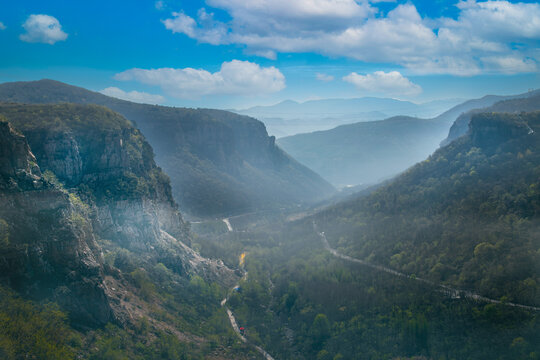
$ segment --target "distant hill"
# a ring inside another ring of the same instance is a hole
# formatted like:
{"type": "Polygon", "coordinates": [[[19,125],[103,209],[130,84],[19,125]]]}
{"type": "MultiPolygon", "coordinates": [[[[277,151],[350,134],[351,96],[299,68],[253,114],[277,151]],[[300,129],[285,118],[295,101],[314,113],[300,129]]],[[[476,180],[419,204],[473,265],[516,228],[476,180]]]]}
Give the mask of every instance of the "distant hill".
{"type": "Polygon", "coordinates": [[[539,250],[540,218],[540,112],[516,114],[486,113],[474,115],[467,135],[438,150],[426,160],[416,165],[387,185],[378,189],[370,195],[345,202],[320,213],[314,217],[321,231],[325,231],[329,239],[342,253],[434,281],[476,291],[494,299],[505,299],[538,306],[540,302],[540,255],[539,250]]]}
{"type": "Polygon", "coordinates": [[[232,110],[237,113],[254,117],[264,122],[270,134],[280,137],[309,132],[325,130],[341,125],[365,121],[381,120],[393,116],[401,115],[428,118],[436,116],[463,101],[459,99],[439,100],[421,104],[387,98],[363,97],[365,98],[341,99],[331,99],[313,100],[300,103],[289,100],[270,106],[258,106],[243,110],[232,110]]]}
{"type": "Polygon", "coordinates": [[[449,131],[448,137],[440,144],[444,146],[466,133],[468,129],[468,125],[472,116],[477,113],[484,112],[507,112],[512,113],[526,111],[531,111],[540,110],[540,90],[536,90],[525,94],[504,98],[498,97],[498,101],[493,104],[484,103],[480,103],[472,110],[461,114],[452,125],[449,131]]]}
{"type": "Polygon", "coordinates": [[[264,124],[252,118],[218,110],[177,108],[139,104],[113,98],[78,87],[51,80],[0,84],[0,101],[24,103],[58,103],[62,102],[103,105],[123,115],[140,129],[154,149],[157,162],[170,177],[174,197],[179,202],[181,209],[195,215],[204,216],[225,215],[319,200],[333,193],[334,189],[319,176],[290,157],[274,144],[274,138],[268,136],[264,124]]]}
{"type": "Polygon", "coordinates": [[[441,140],[446,136],[451,125],[461,114],[473,109],[489,106],[498,101],[528,96],[528,93],[514,96],[486,96],[480,99],[470,100],[460,104],[432,119],[399,116],[380,121],[364,122],[341,126],[330,130],[297,135],[278,139],[278,144],[293,157],[318,173],[337,187],[352,185],[375,183],[393,176],[424,159],[437,149],[441,140]]]}

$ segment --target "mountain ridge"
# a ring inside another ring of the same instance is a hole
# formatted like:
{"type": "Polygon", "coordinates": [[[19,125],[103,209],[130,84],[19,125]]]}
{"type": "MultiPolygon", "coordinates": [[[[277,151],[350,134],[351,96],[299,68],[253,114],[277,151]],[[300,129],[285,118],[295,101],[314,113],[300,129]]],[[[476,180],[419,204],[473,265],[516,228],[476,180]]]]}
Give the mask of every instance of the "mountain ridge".
{"type": "Polygon", "coordinates": [[[520,95],[504,96],[489,95],[478,99],[469,100],[452,108],[432,119],[423,119],[412,117],[394,117],[378,121],[362,122],[340,126],[330,130],[292,136],[278,139],[278,144],[294,157],[324,177],[337,187],[362,184],[364,185],[381,181],[393,177],[418,162],[423,160],[439,147],[441,140],[445,138],[456,118],[474,108],[489,106],[504,99],[517,99],[530,96],[528,92],[520,95]]]}
{"type": "Polygon", "coordinates": [[[294,160],[275,145],[274,138],[267,135],[264,125],[255,119],[219,110],[177,108],[131,103],[52,80],[43,80],[35,82],[25,82],[0,84],[0,102],[47,103],[68,102],[88,104],[94,103],[108,107],[118,112],[137,125],[153,147],[156,154],[156,161],[171,178],[173,193],[182,210],[201,216],[213,216],[293,205],[299,202],[307,202],[330,195],[334,190],[331,185],[307,168],[294,160]]]}

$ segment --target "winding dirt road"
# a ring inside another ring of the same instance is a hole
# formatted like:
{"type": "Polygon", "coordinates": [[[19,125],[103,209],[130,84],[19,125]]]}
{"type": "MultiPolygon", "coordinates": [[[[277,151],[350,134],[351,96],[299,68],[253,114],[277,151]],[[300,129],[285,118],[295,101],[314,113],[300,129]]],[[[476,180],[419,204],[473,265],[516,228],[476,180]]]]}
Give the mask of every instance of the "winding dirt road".
{"type": "Polygon", "coordinates": [[[221,306],[225,308],[227,312],[228,317],[232,327],[236,334],[241,340],[243,342],[252,346],[267,360],[275,360],[269,353],[259,346],[250,343],[245,336],[242,335],[239,328],[235,317],[231,310],[226,306],[229,296],[236,287],[239,286],[240,281],[246,280],[249,272],[245,272],[241,280],[232,288],[230,290],[228,294],[221,302],[221,306]]]}
{"type": "Polygon", "coordinates": [[[540,311],[539,307],[530,306],[526,305],[509,302],[504,302],[497,300],[488,298],[470,291],[457,289],[444,285],[438,284],[429,280],[414,276],[405,274],[383,266],[374,264],[339,253],[336,249],[331,248],[324,232],[318,232],[315,222],[313,222],[314,229],[321,238],[324,246],[326,250],[336,257],[348,261],[356,263],[384,272],[400,277],[406,278],[428,284],[439,289],[439,291],[452,298],[458,299],[463,298],[472,299],[476,301],[479,301],[519,308],[531,311],[540,311]]]}

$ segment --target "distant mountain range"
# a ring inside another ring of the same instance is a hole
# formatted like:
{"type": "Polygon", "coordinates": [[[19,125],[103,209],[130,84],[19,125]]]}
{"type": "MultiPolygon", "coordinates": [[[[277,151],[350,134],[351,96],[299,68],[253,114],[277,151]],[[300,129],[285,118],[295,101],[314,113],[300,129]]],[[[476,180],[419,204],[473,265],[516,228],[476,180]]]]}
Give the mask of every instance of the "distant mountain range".
{"type": "Polygon", "coordinates": [[[51,80],[5,83],[0,85],[0,101],[23,103],[71,103],[103,105],[123,115],[140,129],[155,151],[157,164],[170,176],[173,194],[181,209],[193,215],[206,216],[228,215],[232,213],[246,212],[292,205],[319,200],[333,193],[333,187],[316,174],[287,155],[274,142],[275,138],[269,137],[263,123],[252,118],[218,110],[177,108],[133,103],[113,98],[78,87],[51,80]]]}
{"type": "Polygon", "coordinates": [[[375,183],[393,176],[424,159],[437,149],[442,139],[446,137],[454,121],[462,114],[474,109],[490,106],[499,101],[510,99],[528,98],[532,93],[510,96],[486,96],[480,99],[470,100],[456,106],[432,119],[422,119],[414,117],[399,116],[380,121],[361,122],[337,127],[330,130],[297,135],[278,139],[278,144],[296,159],[315,171],[337,187],[375,183]]]}
{"type": "Polygon", "coordinates": [[[289,100],[270,106],[258,106],[243,110],[233,110],[233,112],[254,117],[264,122],[270,134],[279,138],[296,134],[330,129],[340,125],[348,124],[363,121],[381,120],[393,116],[403,115],[424,118],[431,118],[464,101],[463,99],[437,100],[421,104],[417,104],[407,101],[385,98],[363,97],[365,98],[341,99],[327,99],[306,101],[301,103],[289,100]]]}

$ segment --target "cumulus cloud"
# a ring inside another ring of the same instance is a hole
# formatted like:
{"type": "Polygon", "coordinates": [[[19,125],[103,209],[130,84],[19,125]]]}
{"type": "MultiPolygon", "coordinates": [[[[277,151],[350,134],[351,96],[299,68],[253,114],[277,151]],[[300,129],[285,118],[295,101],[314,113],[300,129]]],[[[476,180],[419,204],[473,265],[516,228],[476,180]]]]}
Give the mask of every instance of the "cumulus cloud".
{"type": "Polygon", "coordinates": [[[0,21],[0,30],[5,30],[7,28],[2,21],[1,23],[0,21]]]}
{"type": "Polygon", "coordinates": [[[185,98],[192,99],[207,95],[256,95],[277,92],[285,88],[285,77],[276,67],[262,67],[253,62],[234,60],[222,63],[220,71],[212,73],[203,69],[184,68],[178,69],[173,68],[141,69],[136,68],[125,71],[116,75],[115,79],[123,81],[134,80],[149,85],[160,86],[168,95],[178,98],[185,98]]]}
{"type": "Polygon", "coordinates": [[[120,99],[134,102],[138,103],[155,104],[163,104],[166,100],[163,96],[144,92],[133,91],[127,92],[116,87],[109,87],[99,91],[99,92],[105,95],[113,97],[120,99]]]}
{"type": "Polygon", "coordinates": [[[414,96],[419,94],[422,90],[420,86],[403,77],[401,73],[397,71],[386,72],[380,71],[373,72],[375,73],[365,75],[361,75],[355,72],[343,77],[343,80],[355,85],[359,90],[374,93],[379,93],[391,95],[397,95],[414,96]]]}
{"type": "Polygon", "coordinates": [[[277,53],[313,52],[329,56],[342,56],[368,62],[384,62],[400,65],[418,73],[446,73],[466,76],[484,72],[495,72],[504,73],[511,71],[525,72],[537,70],[538,54],[537,50],[540,37],[540,3],[513,3],[503,0],[491,0],[480,2],[470,0],[457,3],[459,14],[457,18],[422,18],[412,3],[398,4],[384,16],[367,1],[343,0],[261,0],[255,1],[233,0],[206,0],[209,6],[226,11],[232,20],[225,22],[215,20],[212,13],[203,8],[193,17],[181,12],[172,13],[172,17],[163,21],[168,30],[186,35],[202,43],[215,44],[237,44],[245,46],[248,53],[275,59],[277,53]],[[513,61],[493,61],[510,54],[513,61]]]}
{"type": "Polygon", "coordinates": [[[172,12],[173,18],[167,19],[163,21],[165,27],[175,33],[182,33],[203,43],[208,43],[214,45],[225,44],[230,42],[227,38],[228,31],[226,26],[222,23],[213,20],[213,13],[207,13],[205,9],[200,9],[198,12],[198,22],[181,12],[172,12]]]}
{"type": "Polygon", "coordinates": [[[34,14],[29,16],[27,20],[22,25],[26,32],[19,37],[22,41],[31,42],[46,43],[52,45],[59,41],[67,40],[68,34],[63,31],[60,23],[55,17],[41,14],[34,14]]]}
{"type": "Polygon", "coordinates": [[[316,79],[320,81],[327,82],[333,81],[335,77],[327,74],[321,73],[316,73],[316,79]]]}

